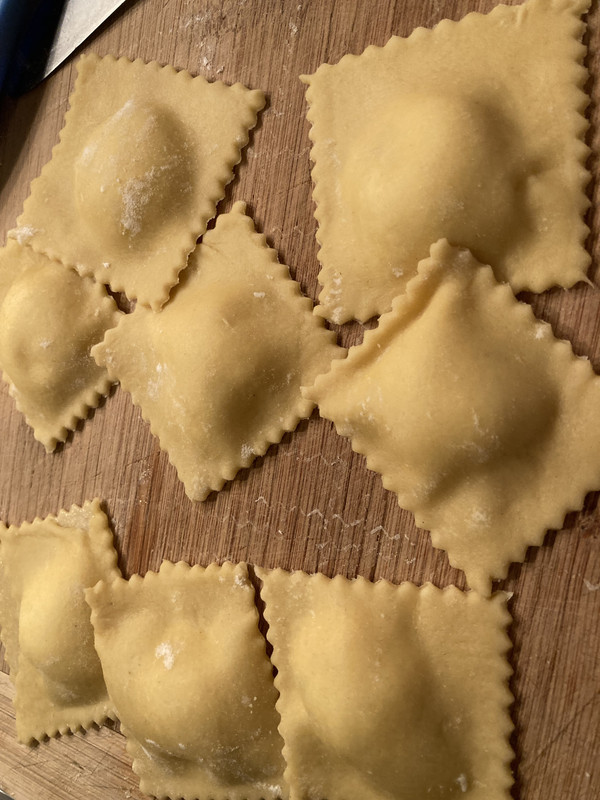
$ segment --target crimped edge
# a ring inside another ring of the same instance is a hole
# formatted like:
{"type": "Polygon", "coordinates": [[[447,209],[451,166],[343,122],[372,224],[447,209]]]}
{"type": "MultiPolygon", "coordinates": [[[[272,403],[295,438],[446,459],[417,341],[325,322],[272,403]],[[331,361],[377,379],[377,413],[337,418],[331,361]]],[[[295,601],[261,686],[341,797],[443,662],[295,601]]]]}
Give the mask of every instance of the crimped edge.
{"type": "MultiPolygon", "coordinates": [[[[249,88],[238,82],[230,85],[220,80],[209,81],[202,75],[192,76],[188,70],[176,70],[172,65],[161,65],[155,60],[147,62],[140,58],[132,59],[122,56],[118,58],[112,55],[100,56],[94,53],[81,55],[77,64],[78,75],[72,92],[69,98],[69,107],[66,111],[58,142],[52,149],[50,160],[43,166],[39,175],[31,182],[29,194],[24,203],[24,210],[17,220],[17,227],[7,232],[10,238],[19,239],[25,211],[37,183],[46,178],[50,164],[61,150],[65,130],[73,111],[73,103],[80,88],[81,67],[85,62],[97,64],[105,60],[114,63],[126,63],[156,71],[164,71],[174,76],[176,80],[189,82],[198,81],[204,85],[224,89],[231,89],[241,95],[248,94],[247,114],[240,113],[240,131],[232,143],[228,155],[224,157],[223,169],[214,177],[211,190],[206,198],[196,205],[196,223],[182,242],[178,264],[167,273],[160,293],[156,297],[133,291],[123,280],[110,279],[111,289],[116,292],[124,292],[130,300],[136,300],[158,312],[167,301],[171,290],[177,284],[179,274],[185,267],[190,253],[194,250],[197,240],[206,230],[207,223],[215,216],[217,204],[224,198],[226,186],[235,178],[235,167],[241,162],[242,152],[249,140],[250,132],[256,125],[259,111],[265,106],[266,98],[262,91],[249,88]]],[[[65,263],[56,249],[41,247],[35,243],[35,235],[27,242],[35,251],[74,269],[82,276],[89,276],[102,283],[106,281],[107,274],[78,263],[65,263]]]]}
{"type": "MultiPolygon", "coordinates": [[[[91,411],[97,408],[104,397],[109,395],[113,382],[105,368],[105,376],[100,375],[96,382],[77,393],[70,404],[66,407],[63,413],[57,415],[56,423],[53,427],[54,434],[46,436],[39,429],[31,418],[25,412],[19,400],[19,393],[8,373],[2,369],[0,364],[1,378],[8,387],[9,395],[13,398],[16,408],[23,416],[27,425],[31,428],[35,439],[43,445],[47,453],[52,453],[60,443],[65,443],[70,433],[75,431],[80,421],[87,419],[91,411]]],[[[117,325],[122,313],[111,296],[107,293],[103,286],[92,279],[90,290],[96,294],[99,306],[105,308],[112,318],[112,323],[107,330],[117,325]]],[[[81,276],[83,280],[88,280],[90,276],[81,276]]]]}
{"type": "MultiPolygon", "coordinates": [[[[25,521],[18,525],[0,526],[0,549],[3,535],[17,536],[24,528],[26,532],[47,521],[53,521],[63,528],[82,529],[90,536],[92,529],[95,533],[89,538],[93,548],[106,557],[106,568],[116,576],[120,576],[117,553],[114,547],[114,538],[110,529],[108,517],[102,508],[100,499],[97,497],[90,501],[84,501],[82,505],[73,504],[67,509],[61,509],[55,514],[50,514],[43,518],[36,516],[31,522],[25,521]],[[66,524],[68,516],[79,513],[87,516],[87,527],[83,529],[78,526],[66,524]]],[[[20,742],[28,745],[48,739],[88,730],[96,726],[100,726],[108,720],[117,721],[115,710],[106,692],[106,699],[100,702],[91,704],[89,713],[74,714],[71,721],[54,724],[48,727],[41,726],[34,729],[24,729],[17,718],[17,737],[20,742]]],[[[5,655],[10,671],[10,676],[15,688],[13,706],[16,710],[17,691],[16,690],[17,664],[3,637],[3,628],[0,628],[0,638],[5,648],[5,655]]]]}
{"type": "MultiPolygon", "coordinates": [[[[101,597],[101,602],[112,596],[118,603],[121,596],[140,589],[145,582],[155,583],[163,575],[168,577],[174,574],[192,578],[199,574],[209,577],[214,574],[218,576],[223,574],[237,584],[240,579],[245,589],[252,593],[252,599],[248,604],[248,621],[257,632],[253,642],[264,653],[264,640],[258,629],[259,615],[254,600],[254,589],[246,562],[234,562],[227,560],[222,563],[212,562],[207,566],[191,565],[183,561],[173,562],[169,560],[164,560],[157,571],[147,571],[144,576],[135,573],[129,580],[118,578],[112,582],[100,581],[93,587],[86,590],[86,600],[91,609],[92,625],[98,616],[95,600],[101,597]]],[[[154,795],[155,786],[144,778],[144,769],[140,767],[139,751],[143,749],[141,743],[130,733],[125,725],[121,724],[121,731],[125,738],[126,749],[132,763],[132,770],[139,779],[139,785],[142,792],[156,797],[160,800],[167,800],[171,796],[163,793],[154,795]]],[[[218,794],[212,793],[209,800],[249,800],[272,800],[272,795],[263,795],[259,787],[256,792],[249,793],[245,790],[231,793],[226,790],[218,794]]],[[[264,661],[266,673],[270,672],[271,664],[265,653],[264,661]]],[[[185,800],[203,800],[197,795],[189,795],[185,800]]],[[[288,795],[284,792],[281,796],[284,800],[288,795]]]]}
{"type": "MultiPolygon", "coordinates": [[[[493,603],[503,607],[503,619],[500,626],[504,635],[504,647],[496,653],[506,666],[502,675],[499,662],[498,680],[503,682],[503,698],[500,704],[499,712],[503,725],[499,734],[506,746],[506,755],[502,760],[500,765],[504,774],[505,784],[502,788],[506,794],[506,800],[510,799],[510,790],[515,780],[510,767],[515,754],[510,741],[510,737],[515,728],[509,711],[515,700],[509,683],[514,671],[508,659],[513,646],[508,631],[513,619],[508,609],[508,595],[504,592],[497,592],[489,598],[485,598],[473,591],[463,591],[452,585],[440,588],[429,582],[418,585],[408,581],[403,581],[397,585],[382,578],[374,582],[360,576],[350,579],[338,574],[330,578],[321,573],[307,573],[301,570],[287,571],[281,568],[270,569],[254,566],[254,571],[260,582],[260,597],[264,604],[264,616],[269,628],[265,636],[273,649],[271,661],[276,670],[274,681],[278,694],[276,709],[282,721],[281,695],[287,691],[286,682],[277,663],[277,644],[269,635],[271,628],[268,596],[271,590],[266,586],[270,576],[275,574],[280,578],[302,579],[323,584],[335,582],[353,585],[353,591],[360,592],[362,600],[368,602],[368,594],[373,592],[382,593],[409,592],[414,595],[421,592],[443,596],[464,597],[466,603],[483,602],[493,603]]],[[[283,778],[292,789],[291,797],[293,798],[293,776],[290,771],[290,764],[293,754],[282,729],[286,726],[280,722],[279,731],[284,742],[283,753],[286,766],[283,778]]]]}
{"type": "MultiPolygon", "coordinates": [[[[435,264],[435,260],[445,260],[456,251],[470,252],[464,248],[456,248],[443,239],[431,246],[430,257],[419,262],[416,275],[408,282],[405,294],[397,296],[394,300],[390,311],[382,315],[377,328],[365,331],[362,344],[350,348],[346,359],[332,362],[330,371],[318,377],[312,387],[304,390],[305,394],[318,405],[320,387],[335,378],[338,370],[346,370],[369,360],[372,352],[369,342],[394,333],[400,322],[395,315],[404,313],[405,318],[400,327],[413,318],[410,310],[413,306],[415,297],[422,286],[427,286],[430,295],[434,292],[431,287],[442,279],[439,267],[435,264]]],[[[596,482],[581,491],[565,487],[567,500],[548,515],[536,533],[532,533],[527,542],[516,545],[507,558],[503,567],[491,574],[468,571],[442,546],[443,531],[427,529],[419,520],[422,514],[422,507],[404,503],[400,506],[413,513],[417,527],[430,532],[432,545],[446,552],[451,566],[464,572],[469,584],[484,596],[491,593],[491,581],[505,579],[511,563],[524,561],[529,546],[540,546],[548,531],[561,528],[567,513],[581,509],[588,493],[597,489],[600,484],[600,469],[596,482]]],[[[576,356],[568,340],[555,337],[551,324],[536,317],[531,306],[516,299],[509,285],[497,281],[490,265],[481,265],[479,269],[485,271],[491,292],[503,293],[507,300],[507,312],[529,321],[547,332],[545,337],[552,337],[555,352],[566,368],[586,369],[595,375],[587,359],[576,356]]],[[[323,417],[333,422],[338,434],[350,440],[352,450],[365,458],[367,468],[380,475],[384,489],[399,494],[399,488],[381,469],[377,457],[369,454],[369,442],[359,435],[348,437],[343,428],[328,417],[323,417]]]]}
{"type": "MultiPolygon", "coordinates": [[[[123,389],[129,393],[134,404],[139,408],[143,420],[149,425],[151,433],[157,438],[160,447],[167,455],[169,462],[174,468],[190,500],[203,502],[213,492],[221,490],[226,482],[233,480],[240,470],[249,468],[256,459],[263,456],[272,445],[280,443],[285,433],[294,431],[301,420],[309,418],[316,404],[305,397],[301,387],[297,403],[280,424],[272,426],[261,441],[253,443],[251,450],[245,458],[240,455],[239,466],[234,470],[219,470],[220,474],[214,473],[209,482],[197,491],[193,491],[182,478],[176,463],[172,460],[171,455],[158,428],[144,411],[137,392],[131,391],[128,381],[119,378],[114,370],[105,362],[104,355],[106,340],[106,335],[104,341],[92,347],[92,355],[98,364],[106,368],[111,379],[120,382],[123,389]]],[[[277,273],[274,277],[289,295],[293,302],[301,302],[303,311],[307,314],[311,324],[317,323],[317,328],[329,342],[328,346],[332,353],[332,360],[343,355],[345,351],[337,346],[334,333],[325,328],[324,324],[316,319],[312,313],[312,301],[302,293],[299,283],[292,279],[287,266],[280,263],[276,251],[268,245],[265,235],[257,232],[252,219],[246,213],[246,203],[238,200],[233,206],[229,214],[220,215],[217,221],[217,227],[225,218],[242,220],[249,234],[252,245],[266,254],[268,260],[277,267],[277,273]]],[[[210,247],[210,241],[204,245],[210,247]]]]}
{"type": "MultiPolygon", "coordinates": [[[[363,323],[390,310],[389,305],[385,307],[364,297],[355,314],[347,309],[333,309],[323,302],[331,287],[330,280],[326,280],[325,272],[336,272],[324,265],[329,249],[323,239],[327,237],[327,227],[324,223],[322,207],[323,199],[322,182],[322,171],[318,161],[319,141],[324,138],[319,123],[318,104],[314,101],[312,82],[316,76],[321,75],[336,67],[359,59],[367,63],[378,56],[381,51],[401,47],[409,47],[435,35],[440,29],[444,32],[464,22],[486,16],[493,17],[516,14],[517,22],[522,15],[528,13],[533,1],[527,0],[520,6],[497,5],[487,14],[474,11],[467,14],[459,20],[442,19],[433,28],[417,27],[408,37],[392,36],[383,46],[369,45],[359,54],[347,53],[335,64],[325,63],[320,65],[313,74],[301,74],[300,79],[307,87],[305,96],[308,106],[306,118],[310,125],[308,135],[311,142],[310,156],[313,187],[312,197],[315,205],[313,215],[317,223],[316,239],[318,246],[317,258],[322,266],[317,278],[322,287],[314,313],[336,324],[343,324],[353,319],[363,323]]],[[[583,89],[589,77],[589,71],[583,64],[587,48],[581,43],[579,60],[574,62],[569,59],[568,63],[579,66],[580,77],[573,85],[574,90],[578,90],[573,109],[568,110],[579,123],[578,141],[580,154],[576,159],[580,166],[580,225],[579,240],[582,251],[582,270],[580,278],[564,284],[511,281],[514,293],[526,290],[540,292],[559,285],[568,288],[579,281],[590,282],[586,274],[592,259],[584,246],[591,230],[582,217],[591,205],[591,201],[585,192],[593,177],[585,165],[592,151],[584,141],[590,124],[584,113],[591,100],[583,89]]],[[[574,0],[567,4],[578,30],[573,32],[573,40],[581,42],[587,26],[581,17],[589,11],[591,0],[574,0]]],[[[536,0],[539,5],[547,5],[560,11],[565,8],[565,0],[536,0]]]]}

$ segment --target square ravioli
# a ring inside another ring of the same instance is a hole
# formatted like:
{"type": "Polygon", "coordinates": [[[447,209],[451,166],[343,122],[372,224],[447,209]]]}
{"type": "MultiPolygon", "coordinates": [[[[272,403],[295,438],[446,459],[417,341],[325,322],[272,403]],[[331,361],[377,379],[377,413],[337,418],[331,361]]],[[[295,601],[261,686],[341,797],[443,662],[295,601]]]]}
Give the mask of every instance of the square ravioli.
{"type": "Polygon", "coordinates": [[[463,593],[453,586],[441,591],[430,584],[419,588],[409,583],[396,586],[383,581],[374,584],[360,577],[355,580],[277,571],[257,570],[273,649],[272,660],[278,671],[275,682],[280,694],[278,704],[291,800],[428,800],[460,796],[468,800],[510,800],[512,752],[508,740],[513,727],[508,711],[512,698],[508,685],[511,669],[505,657],[511,645],[506,630],[510,621],[504,594],[486,600],[473,592],[463,593]]]}
{"type": "Polygon", "coordinates": [[[83,591],[102,579],[112,581],[120,575],[107,518],[98,499],[60,511],[57,515],[7,528],[0,526],[0,614],[1,636],[16,691],[15,700],[17,735],[20,741],[28,743],[101,723],[107,718],[115,719],[114,709],[106,691],[100,662],[94,648],[94,635],[83,591]]]}
{"type": "Polygon", "coordinates": [[[549,325],[536,319],[530,307],[517,301],[507,285],[497,283],[490,267],[481,266],[467,250],[452,247],[444,240],[431,247],[431,257],[421,262],[406,294],[395,298],[392,310],[381,317],[378,329],[366,332],[362,345],[351,349],[346,360],[334,363],[330,372],[318,378],[308,396],[319,404],[321,415],[334,422],[339,433],[351,438],[353,450],[366,456],[368,467],[382,475],[384,487],[397,493],[400,506],[413,512],[417,526],[429,529],[434,546],[447,550],[450,564],[463,570],[472,589],[488,594],[492,578],[505,578],[510,562],[524,560],[527,545],[540,545],[547,530],[560,528],[568,511],[581,508],[587,492],[600,487],[600,382],[587,359],[575,357],[568,342],[555,340],[549,325]]]}
{"type": "Polygon", "coordinates": [[[259,631],[253,589],[245,564],[202,567],[163,562],[159,572],[98,585],[85,595],[91,607],[96,647],[101,659],[106,684],[127,738],[127,746],[143,792],[159,797],[209,800],[271,800],[288,797],[283,784],[282,741],[277,731],[276,693],[264,640],[259,631]]]}
{"type": "Polygon", "coordinates": [[[217,201],[221,199],[259,112],[264,104],[264,93],[237,84],[229,86],[152,63],[86,55],[78,62],[78,75],[61,138],[51,159],[34,182],[15,231],[10,234],[70,266],[155,309],[161,308],[208,220],[214,216],[217,201]]]}
{"type": "Polygon", "coordinates": [[[105,331],[117,324],[120,314],[115,303],[102,286],[25,246],[11,240],[0,251],[0,368],[17,407],[33,430],[34,436],[50,452],[61,442],[65,441],[68,435],[110,389],[111,381],[105,369],[97,365],[90,354],[91,347],[103,339],[105,331]]]}
{"type": "Polygon", "coordinates": [[[590,99],[582,92],[589,74],[582,64],[586,50],[581,41],[585,28],[580,18],[588,9],[591,0],[528,0],[521,6],[498,6],[487,15],[471,13],[458,22],[442,21],[432,30],[417,28],[408,39],[393,37],[383,48],[370,46],[361,56],[347,55],[335,66],[324,64],[311,76],[305,76],[311,128],[314,191],[323,289],[316,312],[340,324],[353,317],[362,321],[388,310],[395,295],[403,292],[419,260],[426,257],[431,243],[446,237],[452,244],[470,248],[479,260],[492,265],[498,279],[508,281],[515,292],[527,289],[538,292],[555,285],[567,287],[584,279],[591,260],[583,245],[589,232],[582,216],[590,204],[585,191],[590,176],[584,165],[590,150],[583,141],[588,125],[583,113],[590,99]]]}
{"type": "Polygon", "coordinates": [[[301,397],[300,386],[312,384],[317,375],[329,368],[331,360],[346,352],[335,345],[335,338],[312,313],[312,306],[262,237],[256,233],[243,203],[236,203],[230,213],[219,216],[215,228],[204,236],[171,299],[159,314],[139,306],[93,349],[93,357],[129,392],[175,467],[191,500],[203,500],[254,460],[311,413],[314,403],[301,397]]]}

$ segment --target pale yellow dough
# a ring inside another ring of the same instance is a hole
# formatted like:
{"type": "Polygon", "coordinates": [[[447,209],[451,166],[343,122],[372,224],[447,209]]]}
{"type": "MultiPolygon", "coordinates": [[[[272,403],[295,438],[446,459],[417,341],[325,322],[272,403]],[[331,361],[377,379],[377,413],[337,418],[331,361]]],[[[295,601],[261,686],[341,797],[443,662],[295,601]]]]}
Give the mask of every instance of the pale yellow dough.
{"type": "Polygon", "coordinates": [[[585,358],[576,358],[568,342],[555,340],[549,324],[537,321],[528,305],[517,302],[507,285],[496,283],[491,268],[480,265],[467,250],[453,248],[443,240],[431,247],[431,257],[419,263],[417,276],[407,285],[407,294],[395,298],[392,311],[381,317],[378,329],[366,332],[362,345],[351,349],[346,360],[334,363],[331,372],[320,377],[307,395],[318,403],[321,415],[334,421],[339,434],[351,437],[353,450],[366,455],[368,467],[382,474],[384,487],[398,494],[399,505],[414,512],[417,525],[430,530],[433,544],[448,551],[450,563],[464,570],[470,587],[489,593],[491,578],[505,578],[510,561],[523,561],[528,545],[540,545],[547,529],[561,528],[566,512],[580,508],[587,492],[600,487],[600,381],[585,358]]]}
{"type": "Polygon", "coordinates": [[[97,499],[49,517],[6,529],[0,525],[0,615],[1,635],[16,690],[15,703],[17,734],[20,741],[26,743],[102,723],[106,718],[115,719],[114,708],[107,695],[100,663],[95,650],[89,609],[85,602],[84,590],[102,579],[112,581],[120,575],[107,519],[97,499]]]}
{"type": "Polygon", "coordinates": [[[277,731],[276,693],[254,602],[254,591],[244,564],[211,564],[208,568],[163,562],[159,572],[98,585],[85,596],[91,607],[96,643],[108,690],[128,740],[128,749],[143,792],[160,797],[210,800],[273,800],[288,797],[283,782],[282,741],[277,731]]]}
{"type": "Polygon", "coordinates": [[[508,708],[513,700],[507,684],[511,672],[506,656],[511,644],[506,632],[510,619],[504,594],[488,599],[450,587],[442,591],[429,584],[420,588],[408,583],[397,586],[381,581],[374,584],[362,578],[351,581],[341,577],[256,570],[263,583],[261,591],[277,675],[278,699],[290,800],[420,800],[461,797],[467,800],[510,800],[512,750],[507,741],[512,729],[508,708]]]}
{"type": "Polygon", "coordinates": [[[38,179],[34,181],[16,230],[9,234],[54,258],[156,309],[163,305],[199,235],[203,234],[229,181],[264,101],[263,93],[238,84],[208,83],[204,78],[153,63],[87,55],[78,62],[78,76],[60,142],[38,179]]]}
{"type": "Polygon", "coordinates": [[[590,203],[584,191],[590,176],[584,165],[589,151],[583,140],[588,125],[583,113],[590,99],[582,91],[589,74],[582,64],[586,50],[580,42],[585,28],[580,18],[588,9],[591,0],[527,0],[522,6],[498,6],[487,15],[472,13],[456,23],[444,19],[434,30],[416,29],[408,39],[394,37],[382,48],[368,47],[361,56],[347,55],[336,66],[322,65],[313,76],[305,76],[311,129],[314,190],[323,289],[316,312],[340,324],[353,317],[362,321],[388,310],[395,295],[403,292],[419,260],[426,257],[431,243],[445,237],[454,245],[467,246],[516,292],[526,289],[538,292],[556,285],[568,287],[584,278],[591,259],[583,246],[589,231],[582,218],[590,203]]]}
{"type": "Polygon", "coordinates": [[[172,298],[159,314],[139,306],[119,323],[92,352],[95,359],[130,393],[170,458],[191,500],[203,500],[256,458],[311,413],[314,403],[301,397],[300,386],[312,384],[316,376],[328,369],[332,359],[345,354],[335,343],[335,338],[311,312],[312,302],[301,295],[298,284],[291,280],[286,266],[278,264],[275,252],[267,247],[263,236],[255,233],[251,219],[244,214],[244,203],[236,203],[230,213],[219,216],[215,228],[207,233],[190,260],[190,264],[172,298]]]}
{"type": "Polygon", "coordinates": [[[109,390],[112,383],[105,369],[97,365],[89,353],[92,345],[101,341],[106,330],[116,325],[120,314],[113,300],[104,289],[90,278],[82,278],[74,271],[10,239],[5,248],[0,249],[0,368],[18,409],[23,413],[35,436],[49,452],[66,439],[68,435],[109,390]]]}

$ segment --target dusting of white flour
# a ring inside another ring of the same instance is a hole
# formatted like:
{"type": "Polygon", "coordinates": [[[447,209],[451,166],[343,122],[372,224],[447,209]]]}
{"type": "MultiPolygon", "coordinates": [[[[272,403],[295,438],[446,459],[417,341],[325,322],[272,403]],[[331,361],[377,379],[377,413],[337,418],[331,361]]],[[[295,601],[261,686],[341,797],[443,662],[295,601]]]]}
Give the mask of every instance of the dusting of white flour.
{"type": "Polygon", "coordinates": [[[155,648],[155,655],[157,659],[162,659],[164,665],[167,670],[171,670],[174,664],[175,657],[172,646],[167,642],[162,642],[155,648]]]}

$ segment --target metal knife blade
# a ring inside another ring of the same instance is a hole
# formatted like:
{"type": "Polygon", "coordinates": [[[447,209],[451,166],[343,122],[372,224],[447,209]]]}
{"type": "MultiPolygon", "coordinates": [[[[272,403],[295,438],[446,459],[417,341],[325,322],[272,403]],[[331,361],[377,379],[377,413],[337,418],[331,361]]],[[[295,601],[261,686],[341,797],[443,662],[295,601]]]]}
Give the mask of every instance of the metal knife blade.
{"type": "Polygon", "coordinates": [[[52,72],[83,42],[125,2],[125,0],[66,0],[61,15],[42,78],[46,77],[52,72]]]}
{"type": "MultiPolygon", "coordinates": [[[[33,16],[29,21],[19,41],[9,68],[7,83],[9,94],[16,96],[25,92],[34,87],[52,72],[81,44],[127,0],[39,0],[33,16]]],[[[22,0],[5,0],[9,2],[22,2],[22,0]]]]}

